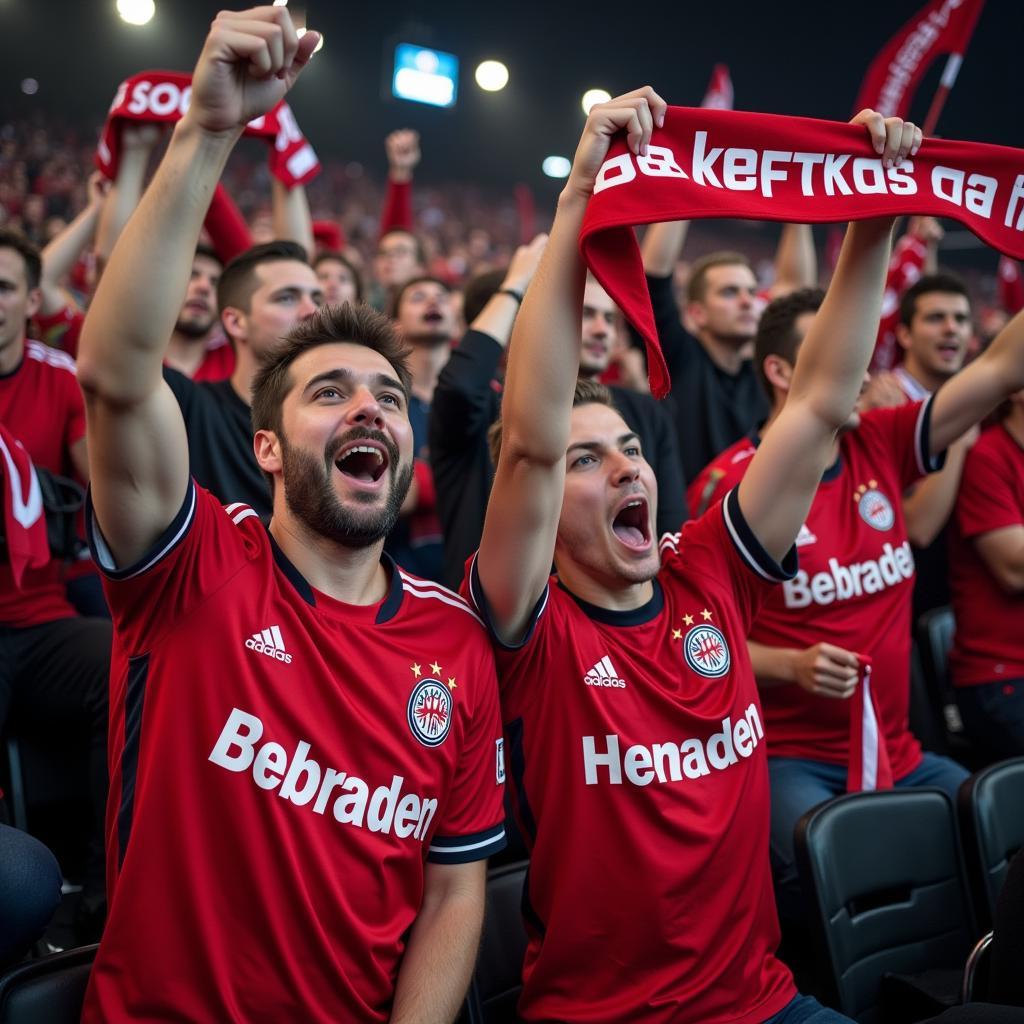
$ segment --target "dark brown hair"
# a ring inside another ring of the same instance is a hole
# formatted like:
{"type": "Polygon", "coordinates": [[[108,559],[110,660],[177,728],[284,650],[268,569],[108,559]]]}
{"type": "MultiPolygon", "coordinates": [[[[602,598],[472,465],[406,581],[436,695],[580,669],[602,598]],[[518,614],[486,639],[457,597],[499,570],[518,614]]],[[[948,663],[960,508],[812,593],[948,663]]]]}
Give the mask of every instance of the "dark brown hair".
{"type": "Polygon", "coordinates": [[[41,275],[41,258],[39,249],[24,235],[10,229],[0,229],[0,248],[9,248],[14,250],[22,257],[24,264],[27,289],[31,290],[39,287],[41,275]]]}
{"type": "Polygon", "coordinates": [[[217,304],[220,312],[229,307],[239,309],[246,313],[250,312],[251,297],[259,284],[254,270],[263,263],[283,261],[297,261],[308,265],[308,256],[304,247],[297,243],[283,240],[277,240],[252,247],[234,258],[224,268],[217,285],[217,304]]]}
{"type": "Polygon", "coordinates": [[[900,300],[899,321],[905,327],[910,328],[916,311],[916,304],[918,299],[925,294],[940,293],[962,295],[970,302],[970,297],[965,282],[959,277],[951,273],[943,272],[922,276],[904,292],[900,300]]]}
{"type": "Polygon", "coordinates": [[[762,385],[769,400],[773,400],[773,388],[764,371],[765,358],[774,355],[787,361],[791,367],[795,365],[798,347],[803,338],[797,337],[796,322],[805,313],[816,313],[824,300],[825,292],[819,288],[802,288],[773,300],[763,311],[759,322],[754,345],[754,362],[762,385]]]}

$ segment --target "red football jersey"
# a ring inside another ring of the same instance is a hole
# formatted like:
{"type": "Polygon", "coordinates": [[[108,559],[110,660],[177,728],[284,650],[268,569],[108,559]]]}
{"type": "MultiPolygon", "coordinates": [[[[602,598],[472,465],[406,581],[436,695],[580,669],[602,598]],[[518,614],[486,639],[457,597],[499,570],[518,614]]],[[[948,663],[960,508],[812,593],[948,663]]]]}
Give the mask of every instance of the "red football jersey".
{"type": "Polygon", "coordinates": [[[203,359],[192,378],[196,382],[207,381],[214,382],[230,378],[235,370],[236,362],[236,354],[233,346],[224,334],[218,332],[208,344],[203,359]]]}
{"type": "MultiPolygon", "coordinates": [[[[871,659],[874,696],[895,780],[904,777],[920,763],[920,747],[908,726],[912,599],[914,562],[903,519],[902,494],[914,482],[943,463],[930,457],[929,429],[931,401],[871,411],[861,416],[860,426],[841,435],[839,459],[824,475],[796,542],[801,566],[795,578],[773,591],[754,624],[749,639],[771,646],[803,649],[826,641],[871,659]]],[[[804,758],[847,765],[850,757],[851,702],[813,696],[794,683],[762,690],[769,755],[804,758]]],[[[713,501],[742,478],[750,459],[733,457],[755,443],[746,438],[711,462],[701,477],[721,471],[713,501]]]]}
{"type": "Polygon", "coordinates": [[[109,917],[89,983],[83,1022],[229,1021],[386,1022],[405,940],[422,902],[425,862],[457,863],[484,858],[504,846],[502,746],[493,656],[481,623],[462,598],[391,567],[390,592],[378,605],[351,606],[314,591],[282,554],[252,509],[240,504],[225,506],[191,483],[182,510],[147,559],[117,571],[91,515],[88,530],[114,619],[107,833],[109,917]]]}
{"type": "Polygon", "coordinates": [[[957,629],[949,661],[954,685],[966,686],[1024,677],[1024,644],[1021,639],[1021,628],[1024,623],[1024,593],[1010,594],[1003,590],[978,554],[973,541],[980,535],[998,529],[1024,524],[1024,450],[1001,423],[986,430],[968,454],[955,510],[951,544],[951,589],[957,629]]]}
{"type": "MultiPolygon", "coordinates": [[[[12,435],[22,443],[35,465],[62,475],[74,475],[68,449],[85,435],[84,403],[75,375],[75,363],[70,357],[39,342],[27,340],[22,363],[11,373],[0,377],[0,420],[12,435]]],[[[55,560],[44,568],[27,570],[18,589],[6,562],[0,565],[0,622],[7,626],[28,627],[77,615],[65,594],[61,563],[55,560]]]]}
{"type": "MultiPolygon", "coordinates": [[[[761,1024],[797,994],[789,971],[774,955],[779,936],[769,865],[769,788],[762,716],[745,642],[750,623],[773,582],[794,571],[776,566],[748,530],[734,493],[725,504],[663,539],[663,563],[649,604],[632,612],[613,612],[585,604],[551,579],[526,640],[514,649],[495,643],[514,804],[532,856],[523,910],[529,935],[520,1012],[527,1019],[642,1024],[761,1024]]],[[[474,564],[468,586],[478,607],[487,614],[474,564]]]]}

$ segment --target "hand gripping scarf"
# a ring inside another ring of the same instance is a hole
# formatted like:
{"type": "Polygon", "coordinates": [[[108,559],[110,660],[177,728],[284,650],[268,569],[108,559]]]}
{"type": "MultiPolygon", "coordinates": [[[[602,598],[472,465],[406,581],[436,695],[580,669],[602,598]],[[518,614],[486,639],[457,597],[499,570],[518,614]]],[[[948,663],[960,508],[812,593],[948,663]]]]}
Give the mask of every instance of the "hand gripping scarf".
{"type": "Polygon", "coordinates": [[[646,341],[652,394],[663,398],[671,384],[660,348],[633,225],[706,218],[736,218],[808,223],[845,221],[919,213],[958,220],[987,243],[1009,256],[1024,258],[1024,151],[986,144],[927,138],[917,154],[898,167],[884,168],[862,126],[767,114],[669,107],[663,128],[655,130],[645,157],[628,152],[624,138],[615,140],[599,173],[580,236],[580,252],[593,273],[646,341]]]}

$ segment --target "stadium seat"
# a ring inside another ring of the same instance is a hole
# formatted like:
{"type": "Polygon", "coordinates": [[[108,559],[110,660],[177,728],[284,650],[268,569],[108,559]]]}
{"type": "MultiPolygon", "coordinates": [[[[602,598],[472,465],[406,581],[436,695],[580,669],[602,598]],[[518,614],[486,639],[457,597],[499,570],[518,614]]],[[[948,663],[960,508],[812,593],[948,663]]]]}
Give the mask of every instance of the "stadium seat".
{"type": "Polygon", "coordinates": [[[935,994],[933,1013],[958,1002],[962,972],[976,937],[952,801],[939,789],[920,788],[844,795],[807,812],[798,822],[795,835],[797,862],[810,906],[811,926],[827,959],[826,970],[832,981],[829,999],[835,1007],[863,1024],[878,1024],[885,1020],[886,991],[906,1005],[909,988],[935,994]],[[882,980],[889,975],[910,981],[903,992],[882,980]]]}
{"type": "Polygon", "coordinates": [[[958,807],[961,833],[976,912],[980,925],[984,928],[991,927],[997,899],[1005,878],[1008,865],[1014,854],[1024,846],[1024,757],[999,762],[974,774],[961,785],[958,795],[958,807]]]}
{"type": "Polygon", "coordinates": [[[25,962],[0,976],[0,1024],[79,1024],[89,974],[98,946],[92,945],[25,962]]]}
{"type": "Polygon", "coordinates": [[[488,874],[484,928],[478,960],[466,1002],[464,1018],[467,1024],[511,1024],[517,1020],[516,1004],[521,986],[521,969],[527,945],[527,938],[522,919],[521,902],[529,862],[522,861],[491,870],[488,874]]]}

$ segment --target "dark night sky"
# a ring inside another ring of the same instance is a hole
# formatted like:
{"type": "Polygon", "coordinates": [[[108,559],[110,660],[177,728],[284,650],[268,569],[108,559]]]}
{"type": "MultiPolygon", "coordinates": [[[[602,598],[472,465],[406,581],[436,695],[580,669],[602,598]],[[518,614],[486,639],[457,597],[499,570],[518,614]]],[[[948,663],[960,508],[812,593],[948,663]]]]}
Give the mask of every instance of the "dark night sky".
{"type": "MultiPolygon", "coordinates": [[[[503,186],[522,179],[544,189],[539,162],[550,153],[570,155],[582,123],[579,98],[585,88],[600,85],[615,93],[650,81],[671,103],[692,104],[700,101],[714,62],[731,65],[738,108],[834,118],[848,118],[864,68],[883,43],[921,4],[922,0],[861,0],[857,3],[770,0],[760,3],[680,0],[675,3],[572,2],[464,3],[409,0],[371,4],[307,0],[309,25],[324,30],[326,43],[290,99],[300,125],[321,154],[363,160],[371,169],[383,170],[382,136],[393,127],[414,126],[426,136],[420,179],[488,180],[503,186]],[[463,59],[458,109],[443,112],[416,104],[381,102],[383,46],[398,34],[457,54],[463,59]],[[476,62],[491,56],[510,66],[511,83],[502,94],[482,94],[471,78],[476,62]],[[402,32],[411,21],[427,31],[402,32]]],[[[63,109],[79,125],[98,125],[121,77],[147,67],[191,68],[208,23],[221,4],[204,0],[157,0],[157,17],[145,28],[130,28],[117,17],[113,0],[0,0],[0,111],[63,109]],[[32,99],[21,96],[18,83],[28,75],[40,81],[40,92],[32,99]]],[[[989,0],[939,128],[946,135],[1024,147],[1024,121],[1020,108],[1024,1],[989,0]]],[[[937,64],[920,91],[915,115],[921,118],[940,70],[937,64]]]]}

